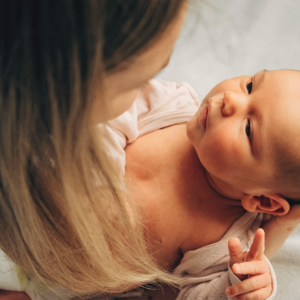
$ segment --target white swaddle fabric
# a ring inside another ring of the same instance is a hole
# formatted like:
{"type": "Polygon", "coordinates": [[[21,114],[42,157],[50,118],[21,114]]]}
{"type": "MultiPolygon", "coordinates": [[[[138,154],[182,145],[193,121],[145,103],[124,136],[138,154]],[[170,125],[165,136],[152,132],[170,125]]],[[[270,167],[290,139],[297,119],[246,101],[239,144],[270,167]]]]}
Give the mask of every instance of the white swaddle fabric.
{"type": "MultiPolygon", "coordinates": [[[[290,0],[210,0],[208,5],[200,13],[198,22],[192,14],[187,17],[185,27],[177,43],[169,66],[159,74],[158,78],[180,82],[185,80],[197,91],[200,101],[215,84],[225,79],[243,75],[252,75],[263,69],[295,69],[300,70],[300,23],[299,19],[300,13],[300,1],[290,0]]],[[[280,300],[284,299],[295,300],[300,300],[300,286],[298,282],[300,277],[300,228],[298,228],[285,243],[283,247],[271,261],[277,275],[278,290],[275,299],[280,300]]],[[[190,0],[191,5],[201,2],[190,0]]]]}
{"type": "Polygon", "coordinates": [[[27,284],[27,282],[25,278],[22,286],[21,280],[19,280],[18,275],[17,268],[15,264],[9,260],[9,259],[1,249],[0,250],[0,281],[2,284],[2,288],[4,288],[8,290],[21,291],[27,284]]]}

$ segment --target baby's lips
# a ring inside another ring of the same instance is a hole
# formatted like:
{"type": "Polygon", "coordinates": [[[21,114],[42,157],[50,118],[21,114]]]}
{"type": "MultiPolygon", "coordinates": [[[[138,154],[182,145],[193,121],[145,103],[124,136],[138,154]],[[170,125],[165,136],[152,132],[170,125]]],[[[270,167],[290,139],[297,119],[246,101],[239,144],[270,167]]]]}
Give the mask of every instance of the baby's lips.
{"type": "Polygon", "coordinates": [[[200,124],[205,128],[203,129],[206,129],[207,117],[208,111],[208,107],[206,106],[200,110],[199,117],[200,124]]]}

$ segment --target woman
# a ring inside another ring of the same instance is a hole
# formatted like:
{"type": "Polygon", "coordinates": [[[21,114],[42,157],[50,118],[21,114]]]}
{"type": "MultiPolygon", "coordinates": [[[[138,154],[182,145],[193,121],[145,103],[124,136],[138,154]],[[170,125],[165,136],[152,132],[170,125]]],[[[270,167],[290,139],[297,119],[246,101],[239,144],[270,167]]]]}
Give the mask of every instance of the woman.
{"type": "Polygon", "coordinates": [[[61,286],[77,295],[122,292],[149,282],[162,281],[174,284],[175,279],[160,268],[147,251],[145,230],[134,202],[126,191],[123,182],[109,157],[110,149],[104,125],[96,126],[125,112],[134,100],[140,87],[167,65],[184,19],[186,0],[112,1],[81,0],[71,1],[29,0],[8,0],[0,2],[0,70],[1,74],[0,93],[1,118],[0,125],[0,231],[0,248],[28,275],[30,279],[61,286]]]}

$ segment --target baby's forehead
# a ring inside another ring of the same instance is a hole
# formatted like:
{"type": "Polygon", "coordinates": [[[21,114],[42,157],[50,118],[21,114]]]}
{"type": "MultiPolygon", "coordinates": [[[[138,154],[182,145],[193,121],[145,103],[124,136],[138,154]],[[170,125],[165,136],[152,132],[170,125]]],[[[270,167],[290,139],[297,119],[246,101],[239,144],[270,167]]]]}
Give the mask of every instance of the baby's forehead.
{"type": "Polygon", "coordinates": [[[300,81],[300,72],[299,70],[291,69],[287,69],[283,70],[280,70],[283,72],[284,76],[289,76],[289,78],[294,78],[298,81],[300,81]]]}
{"type": "Polygon", "coordinates": [[[267,94],[265,96],[271,95],[269,96],[271,97],[263,100],[271,101],[276,103],[279,100],[284,102],[284,104],[289,106],[296,102],[300,101],[300,71],[296,70],[286,69],[281,70],[275,70],[271,71],[263,70],[261,73],[264,75],[260,76],[254,76],[259,78],[260,77],[264,79],[260,83],[263,88],[267,94]]]}
{"type": "Polygon", "coordinates": [[[291,69],[282,69],[280,70],[272,70],[274,71],[263,70],[268,74],[273,74],[278,77],[278,78],[283,80],[285,79],[289,79],[300,80],[300,72],[299,70],[291,69]]]}

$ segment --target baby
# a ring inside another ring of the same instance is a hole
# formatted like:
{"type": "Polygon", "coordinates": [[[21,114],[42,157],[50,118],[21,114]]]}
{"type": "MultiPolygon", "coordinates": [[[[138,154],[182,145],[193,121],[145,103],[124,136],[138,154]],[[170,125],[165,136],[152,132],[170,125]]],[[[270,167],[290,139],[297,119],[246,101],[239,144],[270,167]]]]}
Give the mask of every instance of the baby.
{"type": "MultiPolygon", "coordinates": [[[[137,101],[136,131],[126,130],[129,143],[135,140],[126,150],[127,158],[126,173],[133,185],[138,198],[146,205],[149,231],[153,233],[153,252],[158,261],[169,262],[169,268],[177,266],[174,273],[187,279],[178,299],[195,299],[200,295],[205,299],[209,297],[224,297],[226,288],[230,279],[230,270],[224,273],[229,257],[225,248],[230,237],[237,236],[241,239],[243,249],[248,251],[256,229],[261,224],[256,212],[263,212],[279,216],[287,215],[290,208],[289,202],[300,198],[297,189],[297,165],[298,157],[297,148],[299,139],[293,131],[297,127],[300,89],[298,85],[300,73],[293,71],[261,71],[253,77],[245,76],[224,81],[217,85],[205,98],[196,115],[185,124],[172,125],[183,122],[196,98],[193,91],[186,85],[177,85],[172,87],[172,83],[162,83],[159,89],[153,81],[148,91],[144,90],[148,100],[143,105],[141,99],[137,101]],[[198,156],[193,156],[194,148],[198,156]],[[154,102],[155,97],[162,100],[154,102]]],[[[273,240],[273,245],[281,244],[276,235],[271,238],[267,229],[267,241],[273,240]]],[[[227,293],[231,296],[239,294],[234,285],[227,293]]],[[[265,287],[261,286],[252,289],[263,291],[265,287]]],[[[261,299],[267,298],[270,294],[264,294],[261,299]]],[[[278,226],[278,222],[273,222],[273,226],[278,226]]],[[[271,246],[267,244],[268,252],[271,246]]]]}
{"type": "MultiPolygon", "coordinates": [[[[203,101],[197,113],[187,124],[187,133],[189,140],[193,145],[204,168],[207,180],[214,190],[225,197],[232,199],[241,199],[242,206],[249,212],[263,212],[279,216],[289,213],[291,199],[296,200],[300,199],[299,178],[299,140],[297,133],[300,123],[299,119],[300,103],[299,99],[300,91],[299,85],[300,73],[296,71],[276,71],[270,72],[263,70],[252,77],[244,76],[224,81],[213,88],[203,101]]],[[[273,233],[274,245],[277,237],[273,233]]]]}

